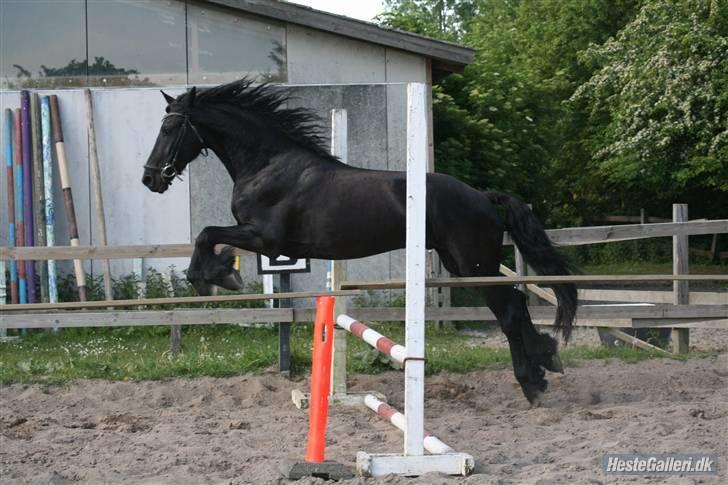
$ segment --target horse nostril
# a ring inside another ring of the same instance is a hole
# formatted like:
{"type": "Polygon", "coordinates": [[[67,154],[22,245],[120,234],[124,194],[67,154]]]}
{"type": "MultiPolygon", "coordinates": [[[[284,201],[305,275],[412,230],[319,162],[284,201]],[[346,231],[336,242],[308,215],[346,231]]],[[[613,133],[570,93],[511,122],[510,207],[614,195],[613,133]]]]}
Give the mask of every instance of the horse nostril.
{"type": "Polygon", "coordinates": [[[152,187],[151,186],[153,182],[153,178],[151,175],[145,174],[143,177],[142,181],[145,186],[150,187],[152,187]]]}

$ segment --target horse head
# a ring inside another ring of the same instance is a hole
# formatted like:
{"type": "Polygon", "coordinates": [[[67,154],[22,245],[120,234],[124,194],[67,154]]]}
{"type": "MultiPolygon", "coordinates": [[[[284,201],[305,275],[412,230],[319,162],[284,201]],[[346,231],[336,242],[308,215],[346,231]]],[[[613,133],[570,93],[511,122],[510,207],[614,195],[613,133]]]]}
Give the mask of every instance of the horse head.
{"type": "Polygon", "coordinates": [[[152,191],[160,193],[165,192],[175,178],[181,174],[189,163],[206,150],[206,145],[194,123],[193,111],[197,90],[193,86],[189,91],[175,98],[161,91],[167,102],[166,114],[163,118],[161,127],[152,151],[144,167],[142,183],[152,191]]]}

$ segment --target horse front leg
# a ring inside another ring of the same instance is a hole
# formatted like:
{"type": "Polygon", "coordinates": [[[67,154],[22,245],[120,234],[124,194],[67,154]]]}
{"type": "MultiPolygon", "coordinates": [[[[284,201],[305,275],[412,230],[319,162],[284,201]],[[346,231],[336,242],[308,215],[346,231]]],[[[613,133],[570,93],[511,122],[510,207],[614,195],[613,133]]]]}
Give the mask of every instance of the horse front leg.
{"type": "Polygon", "coordinates": [[[190,265],[187,271],[187,278],[200,296],[207,296],[211,295],[215,286],[231,290],[240,290],[244,287],[241,276],[234,268],[235,257],[232,248],[227,248],[217,255],[214,249],[217,244],[222,244],[263,254],[263,241],[258,231],[252,225],[238,225],[227,227],[209,226],[204,228],[197,237],[190,265]]]}

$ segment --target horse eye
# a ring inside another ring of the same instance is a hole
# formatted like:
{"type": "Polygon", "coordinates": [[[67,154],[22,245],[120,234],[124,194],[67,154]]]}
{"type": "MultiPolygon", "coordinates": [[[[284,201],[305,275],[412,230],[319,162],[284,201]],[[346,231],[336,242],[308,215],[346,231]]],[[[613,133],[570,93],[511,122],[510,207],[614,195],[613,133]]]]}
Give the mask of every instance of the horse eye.
{"type": "Polygon", "coordinates": [[[170,131],[169,127],[163,126],[161,129],[162,134],[167,135],[171,134],[170,133],[170,131]]]}

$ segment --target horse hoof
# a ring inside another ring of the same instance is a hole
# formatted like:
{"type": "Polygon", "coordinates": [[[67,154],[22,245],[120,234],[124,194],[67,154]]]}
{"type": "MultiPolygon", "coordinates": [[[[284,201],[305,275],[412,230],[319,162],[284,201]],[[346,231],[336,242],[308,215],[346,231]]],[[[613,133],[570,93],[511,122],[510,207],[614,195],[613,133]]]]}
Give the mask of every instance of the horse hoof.
{"type": "Polygon", "coordinates": [[[551,361],[551,366],[547,369],[551,371],[559,373],[564,374],[564,370],[562,362],[558,353],[555,354],[553,354],[551,361]]]}
{"type": "Polygon", "coordinates": [[[529,398],[529,401],[532,409],[538,408],[540,407],[542,403],[543,393],[539,392],[529,398]]]}
{"type": "Polygon", "coordinates": [[[219,286],[228,290],[234,291],[243,290],[244,286],[242,279],[240,275],[237,271],[231,271],[219,284],[219,286]]]}

